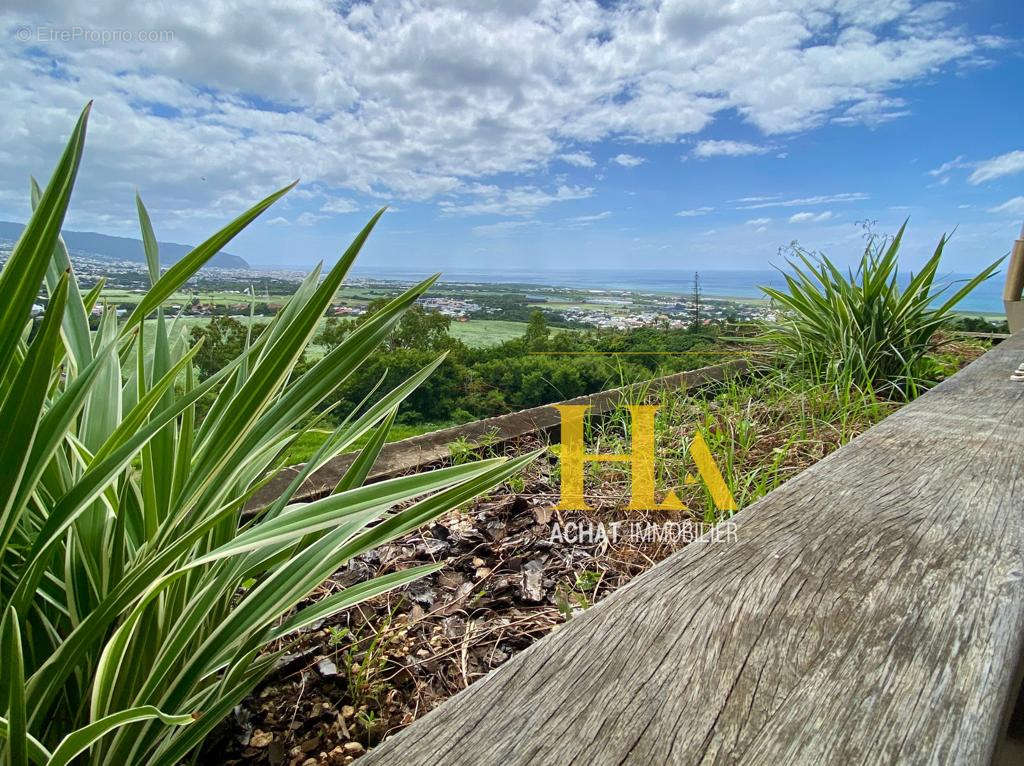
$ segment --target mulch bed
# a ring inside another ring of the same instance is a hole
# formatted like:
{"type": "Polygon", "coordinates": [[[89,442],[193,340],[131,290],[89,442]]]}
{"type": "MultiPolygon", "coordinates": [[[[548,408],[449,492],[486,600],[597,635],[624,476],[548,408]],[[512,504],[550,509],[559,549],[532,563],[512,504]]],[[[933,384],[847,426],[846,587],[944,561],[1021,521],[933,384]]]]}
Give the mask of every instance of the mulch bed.
{"type": "MultiPolygon", "coordinates": [[[[447,566],[433,575],[310,627],[291,645],[274,672],[207,740],[199,762],[225,764],[342,764],[351,762],[391,732],[404,727],[685,544],[676,540],[652,542],[601,538],[570,544],[551,541],[554,522],[588,525],[622,518],[629,488],[611,486],[603,498],[587,500],[602,505],[591,512],[553,512],[554,459],[541,458],[526,472],[522,486],[502,489],[411,534],[357,558],[326,582],[312,601],[360,581],[420,564],[444,560],[447,566]]],[[[520,442],[508,450],[519,454],[538,445],[520,442]]],[[[658,514],[634,515],[632,521],[659,521],[658,514]]]]}

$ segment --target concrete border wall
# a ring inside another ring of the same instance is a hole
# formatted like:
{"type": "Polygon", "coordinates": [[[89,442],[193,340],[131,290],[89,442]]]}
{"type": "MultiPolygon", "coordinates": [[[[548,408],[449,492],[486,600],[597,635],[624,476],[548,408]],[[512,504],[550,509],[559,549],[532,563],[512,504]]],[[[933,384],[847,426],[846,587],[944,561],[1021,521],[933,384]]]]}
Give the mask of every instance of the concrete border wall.
{"type": "MultiPolygon", "coordinates": [[[[436,431],[385,445],[368,477],[368,482],[392,477],[435,462],[449,456],[449,445],[461,438],[473,444],[486,437],[493,438],[498,445],[533,433],[552,433],[558,429],[559,416],[555,406],[559,404],[589,404],[596,413],[608,412],[624,398],[641,390],[658,391],[672,389],[686,389],[721,380],[747,371],[750,363],[743,358],[666,376],[627,386],[436,431]]],[[[336,485],[358,453],[352,452],[337,456],[309,477],[294,496],[296,501],[310,500],[323,495],[336,485]]],[[[298,472],[299,465],[285,468],[253,497],[246,507],[250,510],[266,506],[281,494],[298,472]]]]}

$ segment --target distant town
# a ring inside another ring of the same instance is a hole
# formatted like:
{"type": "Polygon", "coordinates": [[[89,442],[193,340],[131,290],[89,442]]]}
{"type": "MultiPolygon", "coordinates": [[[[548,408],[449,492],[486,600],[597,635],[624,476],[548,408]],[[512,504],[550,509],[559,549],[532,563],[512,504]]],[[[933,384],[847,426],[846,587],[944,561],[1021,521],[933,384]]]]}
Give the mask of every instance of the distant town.
{"type": "MultiPolygon", "coordinates": [[[[675,329],[716,322],[772,320],[775,314],[768,303],[700,294],[669,294],[612,289],[585,289],[509,283],[449,282],[441,280],[419,302],[424,309],[445,315],[455,322],[490,320],[526,323],[532,310],[540,310],[551,325],[566,327],[626,329],[648,327],[675,329]]],[[[164,304],[170,311],[193,317],[228,315],[274,315],[306,274],[290,269],[230,268],[206,266],[164,304]]],[[[92,311],[99,315],[103,304],[113,306],[121,315],[131,308],[149,286],[149,273],[142,261],[117,259],[104,254],[71,250],[71,258],[80,284],[86,289],[104,281],[100,302],[92,311]]],[[[411,285],[411,281],[356,276],[347,280],[328,313],[337,317],[361,316],[372,301],[396,295],[411,285]]],[[[15,242],[9,239],[0,242],[0,263],[6,260],[15,242]]],[[[44,293],[34,308],[40,314],[46,306],[44,293]]]]}

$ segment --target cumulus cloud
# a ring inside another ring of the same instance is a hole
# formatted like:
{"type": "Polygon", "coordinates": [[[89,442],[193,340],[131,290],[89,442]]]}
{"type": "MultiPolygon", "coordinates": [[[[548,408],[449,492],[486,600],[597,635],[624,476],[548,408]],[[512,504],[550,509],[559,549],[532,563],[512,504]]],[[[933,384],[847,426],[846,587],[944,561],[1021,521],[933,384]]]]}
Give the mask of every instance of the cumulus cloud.
{"type": "Polygon", "coordinates": [[[300,226],[307,227],[312,226],[327,218],[329,216],[312,213],[307,211],[302,213],[296,218],[295,223],[300,226]]]}
{"type": "Polygon", "coordinates": [[[17,149],[0,154],[0,212],[24,211],[23,179],[30,173],[46,177],[83,102],[96,99],[72,223],[104,222],[105,228],[132,227],[131,193],[136,183],[161,227],[204,230],[295,178],[326,188],[389,200],[447,200],[449,209],[476,205],[473,185],[507,174],[521,174],[523,184],[557,157],[587,167],[579,146],[612,138],[646,143],[673,142],[709,128],[719,115],[734,114],[766,135],[808,130],[832,119],[870,123],[905,111],[894,92],[991,49],[994,42],[969,36],[947,18],[948,3],[928,3],[927,19],[911,2],[858,4],[831,0],[737,0],[729,4],[640,0],[628,3],[454,0],[379,0],[373,3],[290,0],[126,4],[112,0],[40,0],[0,10],[0,27],[9,37],[0,50],[0,88],[7,141],[17,149]],[[16,41],[12,30],[23,27],[147,30],[158,34],[154,41],[16,41]]]}
{"type": "Polygon", "coordinates": [[[1016,216],[1024,216],[1024,196],[1016,196],[999,205],[989,209],[990,213],[1005,214],[1016,216]]]}
{"type": "Polygon", "coordinates": [[[685,209],[678,212],[675,215],[679,217],[692,217],[701,216],[713,211],[713,207],[704,206],[704,207],[689,209],[685,209]]]}
{"type": "Polygon", "coordinates": [[[587,168],[594,167],[596,163],[588,153],[583,151],[560,154],[559,159],[574,166],[587,168]]]}
{"type": "Polygon", "coordinates": [[[762,217],[760,218],[751,219],[744,222],[748,225],[757,227],[764,226],[771,222],[771,219],[766,217],[762,217]]]}
{"type": "Polygon", "coordinates": [[[732,157],[765,154],[772,148],[751,143],[728,140],[701,140],[693,150],[693,155],[700,158],[705,158],[717,156],[728,156],[732,157]]]}
{"type": "Polygon", "coordinates": [[[357,211],[361,208],[355,201],[347,198],[334,198],[324,203],[321,207],[321,211],[325,213],[332,213],[343,214],[357,211]]]}
{"type": "Polygon", "coordinates": [[[620,153],[611,160],[621,166],[630,168],[638,166],[646,161],[645,158],[624,153],[620,153]]]}
{"type": "Polygon", "coordinates": [[[805,211],[791,215],[789,219],[789,223],[822,222],[832,218],[832,211],[824,211],[817,214],[805,211]]]}

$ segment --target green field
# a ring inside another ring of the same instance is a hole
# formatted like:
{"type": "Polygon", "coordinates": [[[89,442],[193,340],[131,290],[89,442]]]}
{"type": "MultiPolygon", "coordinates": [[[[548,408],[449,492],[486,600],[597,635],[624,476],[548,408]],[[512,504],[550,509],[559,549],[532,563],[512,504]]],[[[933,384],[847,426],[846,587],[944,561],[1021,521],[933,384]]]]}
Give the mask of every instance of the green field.
{"type": "Polygon", "coordinates": [[[450,329],[450,334],[470,347],[480,347],[500,344],[505,341],[517,338],[523,335],[527,327],[527,323],[501,320],[469,320],[465,322],[452,322],[450,329]]]}
{"type": "MultiPolygon", "coordinates": [[[[525,333],[527,323],[501,320],[469,320],[465,322],[452,321],[450,328],[451,335],[472,347],[482,347],[496,345],[508,340],[520,337],[525,333]]],[[[181,316],[176,319],[178,327],[188,330],[197,325],[204,325],[210,322],[211,316],[181,316]]],[[[325,349],[314,342],[310,344],[307,350],[308,358],[312,361],[324,356],[325,349]]],[[[146,320],[146,345],[148,349],[152,341],[155,320],[146,320]]],[[[257,316],[254,321],[266,323],[271,318],[257,316]]],[[[248,316],[237,315],[233,318],[243,322],[248,321],[248,316]]],[[[167,320],[169,329],[175,318],[168,315],[167,320]]],[[[320,319],[321,326],[326,320],[320,319]]]]}

